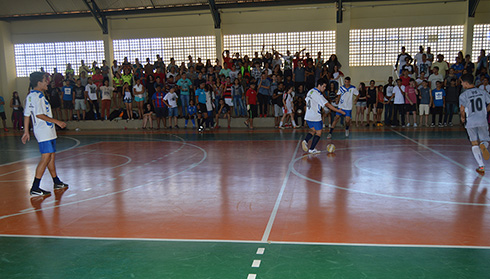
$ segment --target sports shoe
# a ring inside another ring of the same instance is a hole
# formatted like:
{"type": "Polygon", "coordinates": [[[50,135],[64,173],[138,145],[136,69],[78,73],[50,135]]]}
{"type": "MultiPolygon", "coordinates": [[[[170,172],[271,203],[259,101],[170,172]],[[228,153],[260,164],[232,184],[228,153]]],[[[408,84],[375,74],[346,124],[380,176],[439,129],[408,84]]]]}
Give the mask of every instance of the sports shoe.
{"type": "Polygon", "coordinates": [[[60,189],[67,188],[69,185],[60,181],[61,182],[60,184],[54,183],[53,189],[54,187],[55,191],[56,189],[60,189]]]}
{"type": "Polygon", "coordinates": [[[407,123],[406,126],[407,128],[410,127],[410,123],[407,123]]]}
{"type": "Polygon", "coordinates": [[[482,143],[481,142],[479,146],[482,154],[483,159],[488,160],[490,159],[490,154],[488,150],[484,144],[482,143]]]}
{"type": "Polygon", "coordinates": [[[442,128],[443,126],[441,122],[440,124],[439,122],[438,127],[442,128]]]}
{"type": "Polygon", "coordinates": [[[442,124],[445,126],[443,127],[447,127],[447,123],[442,124]]]}
{"type": "Polygon", "coordinates": [[[431,128],[435,127],[435,124],[434,123],[431,123],[430,127],[433,127],[431,128]]]}
{"type": "Polygon", "coordinates": [[[413,126],[414,128],[418,127],[417,123],[414,123],[413,126]]]}
{"type": "Polygon", "coordinates": [[[316,149],[311,149],[307,151],[309,152],[307,153],[311,154],[315,154],[322,153],[316,149]]]}
{"type": "Polygon", "coordinates": [[[33,196],[46,196],[51,195],[51,192],[43,190],[44,189],[39,188],[37,189],[31,189],[30,191],[30,195],[33,196]]]}
{"type": "Polygon", "coordinates": [[[8,132],[9,130],[6,128],[4,128],[4,132],[8,132]]]}
{"type": "Polygon", "coordinates": [[[179,126],[177,125],[174,126],[175,129],[179,129],[179,126]]]}
{"type": "Polygon", "coordinates": [[[477,171],[478,173],[483,175],[485,172],[485,168],[483,167],[479,167],[476,169],[476,173],[477,171]]]}
{"type": "Polygon", "coordinates": [[[330,132],[327,136],[327,139],[331,139],[332,138],[332,134],[330,132]]]}
{"type": "Polygon", "coordinates": [[[451,122],[449,122],[449,126],[452,127],[453,127],[453,123],[451,122]]]}
{"type": "Polygon", "coordinates": [[[284,126],[280,126],[277,128],[281,129],[285,129],[285,127],[284,126]]]}
{"type": "Polygon", "coordinates": [[[302,144],[302,148],[304,152],[308,152],[308,144],[305,139],[304,141],[303,139],[302,144]]]}
{"type": "Polygon", "coordinates": [[[349,130],[346,130],[345,132],[345,136],[348,137],[349,137],[349,130]]]}

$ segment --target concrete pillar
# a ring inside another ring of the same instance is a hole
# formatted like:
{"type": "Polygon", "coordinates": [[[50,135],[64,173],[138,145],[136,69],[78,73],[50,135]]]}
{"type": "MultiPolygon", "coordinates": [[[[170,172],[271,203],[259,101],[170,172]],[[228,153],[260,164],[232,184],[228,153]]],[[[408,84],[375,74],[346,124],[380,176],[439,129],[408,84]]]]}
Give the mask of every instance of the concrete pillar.
{"type": "Polygon", "coordinates": [[[342,65],[342,71],[346,77],[350,75],[349,64],[349,34],[351,22],[350,6],[344,5],[343,19],[343,23],[336,23],[336,54],[338,58],[342,65]]]}
{"type": "MultiPolygon", "coordinates": [[[[464,55],[468,54],[472,54],[473,41],[473,37],[474,33],[473,31],[475,23],[475,18],[473,17],[469,17],[468,14],[469,4],[467,4],[467,6],[465,16],[466,16],[464,25],[463,50],[464,55]]],[[[477,57],[472,57],[472,61],[476,61],[477,57]]]]}
{"type": "MultiPolygon", "coordinates": [[[[108,20],[108,34],[103,34],[104,50],[105,59],[107,63],[107,64],[110,68],[113,65],[112,62],[114,59],[113,42],[111,33],[111,23],[110,19],[106,19],[108,20]]],[[[112,79],[111,77],[109,83],[110,81],[111,87],[112,85],[112,79]]],[[[123,61],[117,61],[120,63],[123,61]]],[[[112,71],[109,72],[112,73],[112,71]]]]}
{"type": "MultiPolygon", "coordinates": [[[[9,105],[11,100],[12,92],[16,90],[16,72],[15,63],[14,46],[11,39],[10,24],[6,22],[0,21],[0,94],[5,100],[5,104],[4,106],[7,117],[7,121],[10,122],[11,109],[9,105]]],[[[18,90],[20,95],[21,99],[25,97],[26,93],[18,90]]]]}
{"type": "MultiPolygon", "coordinates": [[[[224,49],[223,36],[222,30],[220,27],[219,29],[215,29],[216,45],[216,58],[218,58],[219,59],[221,63],[223,63],[222,58],[222,54],[224,49]]],[[[214,64],[214,61],[211,62],[214,64]]]]}

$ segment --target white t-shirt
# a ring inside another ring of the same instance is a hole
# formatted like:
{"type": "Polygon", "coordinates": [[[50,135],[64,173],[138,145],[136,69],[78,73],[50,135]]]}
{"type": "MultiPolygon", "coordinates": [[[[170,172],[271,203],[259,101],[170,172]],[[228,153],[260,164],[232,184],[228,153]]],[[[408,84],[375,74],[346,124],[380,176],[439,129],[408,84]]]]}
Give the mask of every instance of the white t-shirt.
{"type": "Polygon", "coordinates": [[[57,138],[55,127],[55,123],[48,122],[38,118],[35,116],[44,114],[45,115],[52,118],[52,112],[51,107],[49,103],[44,96],[42,92],[36,90],[32,90],[26,98],[26,103],[24,112],[24,116],[30,116],[33,124],[33,128],[34,134],[38,142],[43,142],[52,140],[57,138]]]}
{"type": "Polygon", "coordinates": [[[415,55],[415,59],[417,66],[421,63],[422,63],[422,57],[424,53],[421,53],[419,52],[415,55]]]}
{"type": "Polygon", "coordinates": [[[88,96],[90,100],[97,100],[97,86],[94,84],[87,84],[85,88],[85,91],[88,92],[88,96]]]}
{"type": "Polygon", "coordinates": [[[394,100],[394,104],[405,104],[404,91],[405,93],[405,87],[403,84],[400,91],[400,87],[396,86],[394,87],[393,92],[395,95],[394,100]]]}
{"type": "Polygon", "coordinates": [[[213,103],[212,105],[213,100],[215,97],[215,95],[213,91],[207,91],[205,92],[206,96],[206,107],[207,111],[212,111],[213,109],[213,103]]]}
{"type": "Polygon", "coordinates": [[[164,100],[169,104],[170,108],[173,108],[177,107],[177,102],[178,96],[175,92],[171,93],[170,92],[165,95],[164,100]]]}
{"type": "Polygon", "coordinates": [[[386,93],[384,97],[385,97],[384,100],[384,101],[388,101],[388,97],[389,99],[393,94],[394,86],[390,85],[389,84],[386,88],[386,93]]]}
{"type": "Polygon", "coordinates": [[[143,89],[143,85],[141,84],[137,85],[136,83],[133,87],[134,91],[134,94],[137,95],[142,95],[144,93],[143,89]]]}
{"type": "Polygon", "coordinates": [[[102,86],[100,87],[101,95],[101,99],[104,100],[111,100],[111,94],[114,90],[114,88],[109,86],[102,86]]]}
{"type": "Polygon", "coordinates": [[[352,110],[353,106],[353,95],[357,96],[360,94],[359,93],[355,86],[351,85],[348,89],[344,85],[339,88],[337,95],[340,95],[339,103],[338,107],[343,110],[352,110]]]}
{"type": "Polygon", "coordinates": [[[307,107],[305,115],[305,120],[310,121],[322,121],[322,109],[328,102],[317,88],[312,88],[307,94],[305,99],[306,103],[306,107],[307,107]]]}
{"type": "Polygon", "coordinates": [[[431,88],[431,90],[434,90],[437,86],[436,82],[439,81],[443,82],[444,80],[443,74],[442,76],[440,72],[438,75],[433,74],[429,76],[428,80],[430,84],[431,88]]]}
{"type": "Polygon", "coordinates": [[[481,84],[478,88],[483,90],[487,92],[488,93],[490,93],[490,84],[486,85],[486,86],[482,84],[482,86],[481,84]]]}

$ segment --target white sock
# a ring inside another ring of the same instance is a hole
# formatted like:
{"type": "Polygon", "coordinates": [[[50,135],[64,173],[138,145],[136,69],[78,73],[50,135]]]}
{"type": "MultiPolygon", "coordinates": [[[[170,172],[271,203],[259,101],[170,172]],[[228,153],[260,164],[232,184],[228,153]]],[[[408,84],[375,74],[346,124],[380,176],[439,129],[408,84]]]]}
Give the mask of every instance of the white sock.
{"type": "Polygon", "coordinates": [[[292,120],[292,124],[293,126],[297,126],[293,118],[292,120]]]}
{"type": "Polygon", "coordinates": [[[484,165],[482,155],[479,147],[477,146],[472,146],[472,151],[475,158],[480,167],[483,167],[484,165]]]}
{"type": "Polygon", "coordinates": [[[278,126],[282,127],[283,126],[283,122],[281,121],[280,120],[280,125],[278,126]]]}

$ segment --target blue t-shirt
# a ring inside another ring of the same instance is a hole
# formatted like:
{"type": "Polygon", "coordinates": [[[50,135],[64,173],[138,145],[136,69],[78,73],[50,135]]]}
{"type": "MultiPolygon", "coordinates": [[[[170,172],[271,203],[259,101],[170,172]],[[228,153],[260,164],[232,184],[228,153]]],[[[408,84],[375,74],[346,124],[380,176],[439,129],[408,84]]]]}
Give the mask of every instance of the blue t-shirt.
{"type": "MultiPolygon", "coordinates": [[[[4,107],[4,105],[2,104],[0,104],[0,113],[3,112],[5,112],[4,107]]],[[[4,99],[1,95],[0,98],[0,103],[4,103],[4,99]]]]}
{"type": "MultiPolygon", "coordinates": [[[[464,64],[462,63],[458,64],[454,64],[450,67],[452,68],[456,71],[462,71],[464,68],[464,64]]],[[[460,73],[455,73],[456,77],[459,78],[462,76],[462,72],[458,72],[460,73]]]]}
{"type": "Polygon", "coordinates": [[[189,115],[193,115],[197,113],[197,107],[195,106],[190,106],[190,104],[187,108],[187,111],[189,115]]]}
{"type": "Polygon", "coordinates": [[[432,92],[433,102],[436,107],[443,107],[444,103],[444,99],[443,99],[446,95],[445,90],[443,89],[437,90],[439,89],[433,89],[432,92]]]}
{"type": "Polygon", "coordinates": [[[206,104],[206,94],[204,89],[198,88],[195,93],[198,98],[199,103],[204,104],[206,104]]]}
{"type": "Polygon", "coordinates": [[[260,84],[263,86],[269,87],[269,89],[268,89],[261,87],[259,88],[258,93],[264,95],[269,95],[271,83],[269,80],[270,79],[265,78],[267,79],[262,79],[258,82],[258,86],[260,84]]]}
{"type": "Polygon", "coordinates": [[[192,84],[191,80],[187,78],[188,79],[179,79],[177,83],[177,85],[181,87],[181,94],[184,95],[189,95],[189,88],[192,84]]]}
{"type": "Polygon", "coordinates": [[[63,94],[63,97],[62,97],[64,101],[72,101],[73,99],[73,88],[70,84],[70,86],[63,86],[61,90],[63,94]]]}

